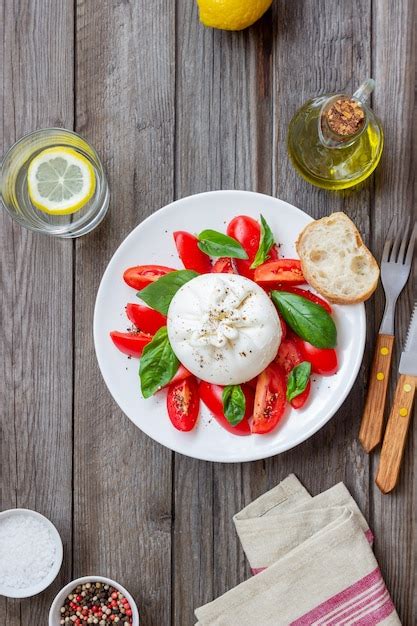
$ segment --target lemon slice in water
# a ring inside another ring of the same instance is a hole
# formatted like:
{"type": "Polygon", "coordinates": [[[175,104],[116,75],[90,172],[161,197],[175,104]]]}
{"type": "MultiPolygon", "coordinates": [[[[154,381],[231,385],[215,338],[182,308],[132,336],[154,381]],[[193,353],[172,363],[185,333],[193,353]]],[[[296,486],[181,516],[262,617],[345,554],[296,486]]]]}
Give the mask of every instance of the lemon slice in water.
{"type": "Polygon", "coordinates": [[[74,213],[83,207],[94,194],[96,183],[95,172],[90,162],[82,155],[73,149],[65,147],[54,147],[42,151],[31,162],[28,171],[28,191],[31,202],[41,211],[54,215],[65,215],[74,213]]]}

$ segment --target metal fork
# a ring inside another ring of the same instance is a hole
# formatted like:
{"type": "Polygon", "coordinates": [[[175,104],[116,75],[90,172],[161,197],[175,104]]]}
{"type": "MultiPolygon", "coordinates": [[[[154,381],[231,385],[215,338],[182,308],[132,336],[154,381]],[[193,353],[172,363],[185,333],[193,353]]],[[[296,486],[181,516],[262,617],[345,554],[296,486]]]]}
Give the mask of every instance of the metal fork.
{"type": "Polygon", "coordinates": [[[386,298],[384,313],[377,339],[371,371],[366,402],[362,419],[359,435],[359,439],[365,451],[370,452],[380,443],[382,436],[384,411],[394,340],[394,323],[396,302],[409,277],[417,234],[417,223],[415,223],[410,237],[410,218],[401,220],[396,231],[396,219],[393,220],[388,232],[383,251],[381,267],[381,279],[386,298]]]}

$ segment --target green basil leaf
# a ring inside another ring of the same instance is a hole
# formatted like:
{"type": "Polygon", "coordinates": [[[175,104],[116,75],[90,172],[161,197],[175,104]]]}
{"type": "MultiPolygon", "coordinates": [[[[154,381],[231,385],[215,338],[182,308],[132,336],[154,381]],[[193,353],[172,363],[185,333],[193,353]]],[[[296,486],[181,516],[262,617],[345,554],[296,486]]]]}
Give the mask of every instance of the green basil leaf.
{"type": "Polygon", "coordinates": [[[168,338],[166,326],[160,328],[154,336],[151,342],[145,346],[140,360],[139,373],[142,394],[144,398],[148,398],[165,385],[169,383],[178,370],[179,365],[179,361],[173,351],[168,338]]]}
{"type": "Polygon", "coordinates": [[[158,279],[137,293],[137,296],[153,309],[165,315],[167,314],[171,301],[175,294],[183,285],[199,275],[197,272],[190,270],[177,270],[162,276],[158,279]]]}
{"type": "Polygon", "coordinates": [[[275,243],[274,236],[268,224],[262,215],[260,216],[261,226],[261,234],[259,246],[255,257],[253,262],[250,267],[250,269],[254,269],[268,260],[269,256],[269,252],[271,248],[275,243]]]}
{"type": "Polygon", "coordinates": [[[289,403],[294,398],[301,394],[306,388],[308,383],[311,371],[311,363],[304,361],[292,369],[288,378],[287,387],[286,397],[289,403]]]}
{"type": "Polygon", "coordinates": [[[224,387],[222,394],[223,408],[224,414],[229,423],[233,426],[238,425],[242,420],[245,414],[246,406],[246,401],[245,396],[240,385],[231,385],[224,387]]]}
{"type": "Polygon", "coordinates": [[[323,307],[304,298],[298,295],[282,291],[272,291],[271,294],[272,299],[278,310],[286,322],[296,334],[306,341],[319,348],[335,348],[337,340],[337,332],[335,324],[332,318],[329,314],[323,307]]]}
{"type": "Polygon", "coordinates": [[[198,237],[199,241],[198,246],[203,252],[212,257],[228,257],[242,259],[247,259],[248,257],[247,253],[238,241],[222,233],[209,229],[201,232],[198,237]]]}

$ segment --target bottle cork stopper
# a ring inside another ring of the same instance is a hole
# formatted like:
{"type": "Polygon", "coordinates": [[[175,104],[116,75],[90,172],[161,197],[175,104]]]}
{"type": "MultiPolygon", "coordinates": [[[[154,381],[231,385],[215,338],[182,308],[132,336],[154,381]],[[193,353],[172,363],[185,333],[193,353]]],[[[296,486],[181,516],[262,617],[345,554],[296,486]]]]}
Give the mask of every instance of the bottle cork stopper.
{"type": "Polygon", "coordinates": [[[364,123],[365,119],[365,114],[360,103],[353,99],[341,98],[331,104],[325,113],[328,126],[334,133],[343,136],[347,136],[355,134],[360,130],[364,123]]]}

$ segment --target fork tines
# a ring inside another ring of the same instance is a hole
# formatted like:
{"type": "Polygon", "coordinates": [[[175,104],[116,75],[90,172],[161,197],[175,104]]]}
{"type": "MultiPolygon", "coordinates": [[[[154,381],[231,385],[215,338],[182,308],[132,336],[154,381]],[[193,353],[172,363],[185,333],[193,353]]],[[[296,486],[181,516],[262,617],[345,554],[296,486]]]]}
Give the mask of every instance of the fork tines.
{"type": "Polygon", "coordinates": [[[382,257],[382,262],[396,263],[408,266],[411,264],[415,243],[417,239],[417,223],[415,223],[410,236],[410,216],[406,219],[402,219],[397,228],[395,218],[391,223],[384,246],[382,257]],[[396,235],[394,236],[396,230],[396,235]]]}

